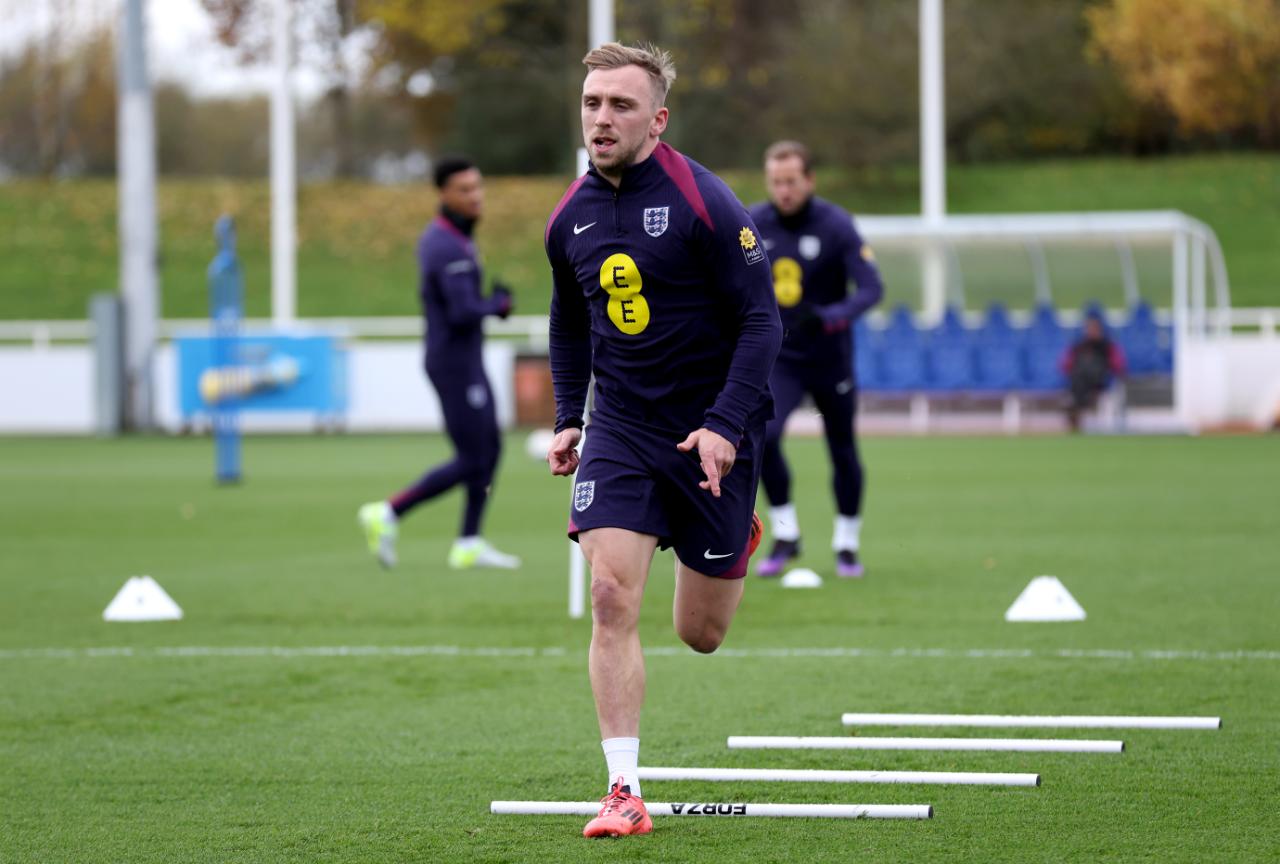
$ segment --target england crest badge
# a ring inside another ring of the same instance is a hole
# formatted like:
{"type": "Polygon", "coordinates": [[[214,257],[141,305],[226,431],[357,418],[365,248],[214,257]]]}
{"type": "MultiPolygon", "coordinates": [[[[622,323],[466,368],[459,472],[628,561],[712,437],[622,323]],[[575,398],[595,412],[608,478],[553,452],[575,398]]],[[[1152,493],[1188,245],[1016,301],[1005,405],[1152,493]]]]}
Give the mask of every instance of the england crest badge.
{"type": "Polygon", "coordinates": [[[799,240],[799,252],[801,256],[808,260],[814,260],[819,256],[821,249],[821,242],[819,237],[812,235],[802,235],[799,240]]]}
{"type": "Polygon", "coordinates": [[[594,499],[594,481],[584,481],[576,484],[574,491],[573,503],[574,509],[578,512],[583,512],[591,505],[594,499]]]}
{"type": "Polygon", "coordinates": [[[656,238],[662,235],[667,229],[669,222],[669,206],[645,208],[643,215],[644,230],[648,235],[656,238]]]}

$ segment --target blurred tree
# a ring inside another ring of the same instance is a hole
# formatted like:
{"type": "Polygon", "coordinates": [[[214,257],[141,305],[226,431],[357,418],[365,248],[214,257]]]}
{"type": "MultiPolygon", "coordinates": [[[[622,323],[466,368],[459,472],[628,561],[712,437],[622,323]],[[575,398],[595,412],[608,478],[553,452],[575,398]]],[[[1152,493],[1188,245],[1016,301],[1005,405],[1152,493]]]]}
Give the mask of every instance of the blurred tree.
{"type": "Polygon", "coordinates": [[[114,167],[115,139],[115,84],[114,37],[109,27],[98,25],[77,38],[54,27],[41,38],[31,41],[0,64],[0,160],[12,171],[47,176],[90,173],[109,173],[114,167]]]}
{"type": "Polygon", "coordinates": [[[759,131],[791,95],[779,87],[779,69],[797,57],[786,54],[788,34],[793,30],[800,9],[807,5],[796,0],[619,0],[618,31],[623,41],[653,41],[673,54],[679,74],[668,103],[673,114],[667,141],[713,167],[755,165],[760,155],[759,131]]]}
{"type": "MultiPolygon", "coordinates": [[[[341,177],[355,174],[355,157],[352,147],[351,91],[358,83],[349,59],[359,24],[356,0],[295,0],[293,5],[296,60],[320,75],[326,84],[323,100],[330,117],[330,145],[333,150],[333,172],[341,177]]],[[[248,64],[265,62],[271,56],[273,0],[200,0],[201,5],[211,15],[219,42],[236,49],[241,61],[248,64]]]]}
{"type": "Polygon", "coordinates": [[[1245,132],[1256,136],[1257,142],[1271,147],[1280,144],[1280,0],[1104,0],[1086,12],[1091,32],[1091,54],[1115,67],[1128,91],[1145,106],[1170,111],[1184,132],[1220,134],[1245,132]]]}

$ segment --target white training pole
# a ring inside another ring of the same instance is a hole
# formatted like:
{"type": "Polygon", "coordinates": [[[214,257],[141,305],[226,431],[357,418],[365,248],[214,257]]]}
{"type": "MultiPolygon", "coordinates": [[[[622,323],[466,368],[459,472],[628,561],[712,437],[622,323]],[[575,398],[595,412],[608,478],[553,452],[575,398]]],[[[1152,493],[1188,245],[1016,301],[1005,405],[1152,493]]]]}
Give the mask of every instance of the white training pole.
{"type": "Polygon", "coordinates": [[[292,64],[292,0],[275,0],[273,7],[273,41],[272,48],[274,72],[270,104],[271,267],[272,324],[278,328],[293,324],[296,316],[296,148],[291,70],[292,64]]]}
{"type": "MultiPolygon", "coordinates": [[[[946,213],[945,65],[944,54],[943,0],[919,0],[919,70],[921,211],[925,220],[935,226],[941,225],[946,213]]],[[[946,264],[942,243],[935,241],[925,245],[922,261],[922,310],[927,320],[939,319],[946,304],[946,264]]]]}
{"type": "MultiPolygon", "coordinates": [[[[838,818],[927,819],[932,817],[932,805],[795,804],[721,803],[660,803],[644,802],[650,816],[838,818]]],[[[494,814],[517,815],[565,815],[596,816],[601,808],[600,801],[566,802],[540,801],[491,801],[490,812],[494,814]]]]}
{"type": "Polygon", "coordinates": [[[639,767],[638,772],[640,780],[682,780],[724,782],[740,781],[793,782],[932,784],[1025,786],[1040,786],[1039,774],[1019,773],[825,770],[815,769],[702,768],[698,767],[639,767]]]}
{"type": "Polygon", "coordinates": [[[839,749],[862,750],[933,750],[1121,753],[1124,746],[1122,741],[1090,740],[971,738],[909,738],[761,736],[729,736],[727,746],[732,749],[839,749]]]}
{"type": "Polygon", "coordinates": [[[841,718],[844,726],[882,725],[895,726],[933,726],[1023,728],[1123,728],[1146,729],[1221,729],[1221,719],[1216,717],[1170,716],[1036,715],[919,714],[867,713],[844,713],[841,718]]]}

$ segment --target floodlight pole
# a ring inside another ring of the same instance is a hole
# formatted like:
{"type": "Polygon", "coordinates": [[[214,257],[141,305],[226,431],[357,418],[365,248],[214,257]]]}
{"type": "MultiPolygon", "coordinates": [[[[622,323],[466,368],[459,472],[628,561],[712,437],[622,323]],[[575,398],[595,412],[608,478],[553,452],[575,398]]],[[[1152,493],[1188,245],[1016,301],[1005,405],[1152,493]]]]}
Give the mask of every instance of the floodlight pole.
{"type": "Polygon", "coordinates": [[[137,430],[150,429],[154,420],[151,369],[159,318],[158,227],[156,212],[156,162],[153,106],[146,60],[144,0],[124,0],[118,39],[118,138],[117,142],[119,278],[125,309],[124,331],[126,383],[125,415],[127,427],[137,430]]]}
{"type": "Polygon", "coordinates": [[[274,77],[271,96],[271,154],[270,163],[271,193],[272,323],[277,328],[290,326],[296,318],[296,151],[293,100],[291,81],[292,51],[291,44],[292,0],[274,0],[273,55],[274,77]]]}
{"type": "MultiPolygon", "coordinates": [[[[945,105],[944,41],[943,34],[943,0],[919,0],[920,121],[921,125],[920,159],[922,215],[926,222],[941,226],[946,214],[945,105]]],[[[940,317],[946,302],[946,261],[939,243],[933,242],[926,247],[923,260],[923,314],[930,319],[940,317]]]]}

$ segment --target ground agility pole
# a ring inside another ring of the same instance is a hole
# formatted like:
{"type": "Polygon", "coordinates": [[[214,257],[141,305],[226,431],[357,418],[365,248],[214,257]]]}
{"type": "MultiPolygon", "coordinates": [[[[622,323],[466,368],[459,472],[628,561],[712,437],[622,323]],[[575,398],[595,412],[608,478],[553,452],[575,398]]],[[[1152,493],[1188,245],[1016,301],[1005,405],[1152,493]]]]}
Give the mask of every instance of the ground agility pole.
{"type": "Polygon", "coordinates": [[[1220,717],[1164,716],[1118,716],[1072,715],[1055,716],[1033,715],[927,714],[886,713],[843,713],[841,722],[847,727],[870,725],[901,726],[932,726],[1022,728],[1081,728],[1184,729],[1220,729],[1222,724],[1220,717]]]}
{"type": "Polygon", "coordinates": [[[934,772],[922,771],[885,771],[688,767],[639,767],[638,772],[639,779],[655,781],[726,781],[801,782],[907,784],[1029,786],[1040,786],[1040,775],[1031,773],[934,772]]]}
{"type": "MultiPolygon", "coordinates": [[[[646,801],[645,806],[650,816],[724,817],[728,818],[755,817],[865,819],[932,819],[932,805],[821,804],[723,803],[655,803],[646,801]]],[[[562,815],[595,816],[600,812],[600,801],[563,802],[549,801],[492,801],[490,807],[491,814],[514,815],[562,815]]]]}
{"type": "Polygon", "coordinates": [[[1123,741],[1095,740],[1046,739],[950,738],[910,738],[764,736],[729,736],[727,746],[731,749],[839,749],[862,750],[953,750],[978,751],[1064,752],[1122,753],[1124,748],[1123,741]]]}

